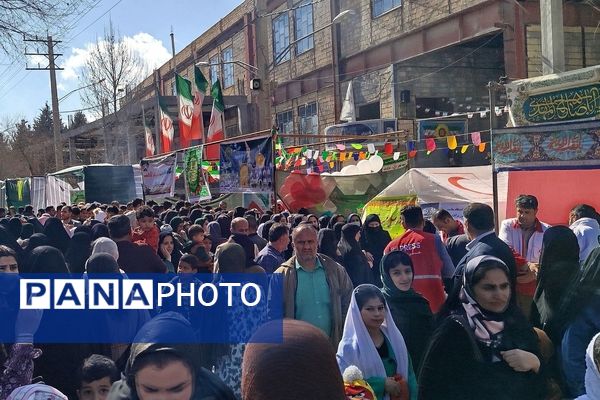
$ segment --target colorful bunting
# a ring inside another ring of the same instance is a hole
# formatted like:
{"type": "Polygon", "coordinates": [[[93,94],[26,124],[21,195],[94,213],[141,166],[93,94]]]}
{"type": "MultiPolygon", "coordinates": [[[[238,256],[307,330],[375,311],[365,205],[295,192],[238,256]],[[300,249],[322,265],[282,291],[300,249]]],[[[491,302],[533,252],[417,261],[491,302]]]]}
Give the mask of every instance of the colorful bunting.
{"type": "Polygon", "coordinates": [[[473,145],[478,146],[481,144],[481,139],[480,132],[474,132],[472,133],[471,134],[471,140],[473,144],[473,145]]]}
{"type": "MultiPolygon", "coordinates": [[[[408,155],[410,158],[414,158],[416,156],[417,152],[417,151],[415,148],[415,142],[411,141],[407,142],[407,147],[408,155]]],[[[399,152],[395,152],[394,155],[399,154],[399,152]]]]}
{"type": "Polygon", "coordinates": [[[344,151],[346,149],[345,144],[336,144],[336,148],[340,151],[344,151]]]}
{"type": "Polygon", "coordinates": [[[392,143],[388,142],[386,142],[384,146],[384,152],[386,155],[390,155],[394,152],[392,143]]]}
{"type": "Polygon", "coordinates": [[[463,145],[461,149],[461,153],[463,154],[467,152],[466,151],[468,150],[469,145],[463,145]]]}
{"type": "Polygon", "coordinates": [[[480,143],[478,149],[479,147],[479,152],[484,152],[486,147],[486,143],[484,142],[482,143],[480,143]]]}
{"type": "Polygon", "coordinates": [[[363,148],[362,144],[355,143],[351,144],[351,146],[353,149],[359,150],[363,148]]]}
{"type": "Polygon", "coordinates": [[[426,141],[426,148],[428,153],[435,151],[436,147],[436,143],[434,138],[427,138],[426,141]]]}
{"type": "Polygon", "coordinates": [[[455,136],[453,135],[447,137],[448,149],[453,150],[457,148],[457,140],[455,136]]]}

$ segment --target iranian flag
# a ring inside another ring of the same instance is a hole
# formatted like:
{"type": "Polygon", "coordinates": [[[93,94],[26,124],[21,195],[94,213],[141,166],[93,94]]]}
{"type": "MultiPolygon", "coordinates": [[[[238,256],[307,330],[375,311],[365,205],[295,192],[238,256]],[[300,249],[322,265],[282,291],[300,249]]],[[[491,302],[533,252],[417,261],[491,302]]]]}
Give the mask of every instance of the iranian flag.
{"type": "Polygon", "coordinates": [[[160,126],[161,134],[162,152],[165,153],[170,152],[173,144],[174,131],[173,122],[172,118],[168,114],[166,105],[163,100],[161,96],[159,96],[160,116],[160,126]]]}
{"type": "Polygon", "coordinates": [[[145,135],[146,151],[145,150],[146,157],[148,157],[153,156],[155,152],[155,148],[153,135],[152,131],[148,125],[145,118],[145,111],[143,105],[142,107],[142,116],[145,135]]]}
{"type": "MultiPolygon", "coordinates": [[[[210,122],[207,134],[207,144],[219,140],[224,139],[224,126],[223,122],[224,112],[224,103],[219,80],[217,79],[213,85],[211,90],[211,94],[213,98],[213,104],[210,122]]],[[[208,145],[206,148],[206,159],[211,160],[218,160],[220,157],[220,145],[208,145]]]]}
{"type": "Polygon", "coordinates": [[[194,109],[194,102],[191,91],[191,82],[177,74],[176,75],[176,87],[178,98],[178,103],[179,111],[178,115],[179,119],[180,144],[181,148],[185,148],[190,147],[192,132],[192,120],[194,109]]]}
{"type": "Polygon", "coordinates": [[[204,143],[204,128],[202,114],[202,104],[208,88],[208,83],[206,79],[199,68],[195,65],[194,72],[193,101],[194,105],[192,121],[191,138],[193,140],[200,140],[204,143]]]}

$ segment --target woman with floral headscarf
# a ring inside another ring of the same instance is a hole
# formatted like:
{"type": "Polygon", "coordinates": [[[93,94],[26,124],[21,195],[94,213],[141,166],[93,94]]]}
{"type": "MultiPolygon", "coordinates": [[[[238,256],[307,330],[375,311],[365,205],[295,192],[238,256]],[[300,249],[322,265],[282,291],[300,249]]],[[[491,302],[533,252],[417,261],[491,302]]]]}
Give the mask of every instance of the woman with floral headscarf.
{"type": "Polygon", "coordinates": [[[440,315],[448,315],[434,334],[423,360],[419,378],[419,399],[491,399],[495,400],[524,399],[543,399],[545,395],[545,383],[540,370],[541,362],[538,337],[532,327],[511,299],[512,294],[509,270],[505,263],[496,257],[485,255],[471,259],[465,267],[462,284],[447,300],[440,315]]]}

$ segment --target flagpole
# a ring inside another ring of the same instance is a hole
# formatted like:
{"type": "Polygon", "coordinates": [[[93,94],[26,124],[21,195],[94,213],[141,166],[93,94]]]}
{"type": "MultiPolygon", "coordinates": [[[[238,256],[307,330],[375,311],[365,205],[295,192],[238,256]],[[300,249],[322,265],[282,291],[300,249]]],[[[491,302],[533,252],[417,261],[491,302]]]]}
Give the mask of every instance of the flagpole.
{"type": "Polygon", "coordinates": [[[155,70],[154,77],[154,82],[156,102],[155,109],[155,123],[156,145],[156,153],[161,155],[162,151],[161,131],[160,114],[160,93],[158,83],[158,72],[159,71],[155,70]]]}
{"type": "Polygon", "coordinates": [[[273,128],[271,133],[272,143],[272,153],[271,157],[272,159],[273,181],[272,179],[273,191],[273,199],[274,203],[272,207],[273,213],[277,213],[277,195],[276,172],[276,167],[275,158],[277,132],[275,128],[273,128]]]}

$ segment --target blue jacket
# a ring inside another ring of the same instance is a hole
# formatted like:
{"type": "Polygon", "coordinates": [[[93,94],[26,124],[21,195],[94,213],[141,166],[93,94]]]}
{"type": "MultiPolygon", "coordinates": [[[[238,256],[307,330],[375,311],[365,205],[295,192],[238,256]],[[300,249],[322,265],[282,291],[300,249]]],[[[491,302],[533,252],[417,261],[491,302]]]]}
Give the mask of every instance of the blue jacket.
{"type": "Polygon", "coordinates": [[[600,330],[600,295],[595,295],[588,304],[582,311],[568,326],[563,337],[561,344],[561,367],[570,396],[575,397],[585,394],[586,348],[591,340],[600,330]]]}

